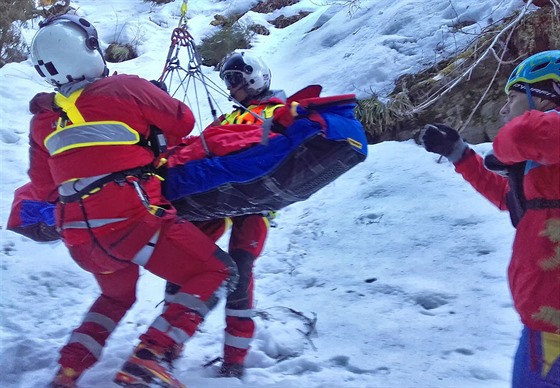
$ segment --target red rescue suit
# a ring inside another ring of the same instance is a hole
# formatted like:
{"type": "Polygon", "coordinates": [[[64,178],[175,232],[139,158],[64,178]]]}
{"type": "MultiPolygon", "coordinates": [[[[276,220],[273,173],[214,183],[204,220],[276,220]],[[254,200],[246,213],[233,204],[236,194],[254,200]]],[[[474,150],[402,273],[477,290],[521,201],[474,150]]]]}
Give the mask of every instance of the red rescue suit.
{"type": "MultiPolygon", "coordinates": [[[[252,214],[232,218],[207,221],[194,223],[215,242],[220,238],[231,224],[231,232],[228,251],[236,263],[239,273],[239,281],[235,290],[227,297],[226,308],[226,323],[224,345],[224,362],[232,364],[242,364],[247,356],[255,331],[255,324],[252,318],[254,314],[253,273],[254,262],[263,250],[269,227],[269,217],[262,214],[252,214]]],[[[262,124],[258,116],[267,119],[272,117],[276,109],[285,105],[284,100],[274,97],[261,100],[250,101],[247,109],[240,108],[220,118],[217,124],[230,126],[241,124],[262,124]],[[257,117],[246,110],[257,113],[257,117]]],[[[171,299],[176,289],[172,284],[168,284],[166,291],[166,301],[171,299]]],[[[242,132],[238,135],[242,137],[242,132]]]]}
{"type": "MultiPolygon", "coordinates": [[[[495,156],[502,162],[509,165],[526,162],[523,179],[523,192],[528,206],[518,224],[513,246],[512,256],[508,271],[510,286],[515,306],[524,324],[534,330],[560,334],[560,206],[552,206],[560,200],[560,109],[554,111],[544,112],[532,110],[512,120],[501,129],[495,139],[493,145],[495,156]]],[[[510,188],[507,179],[485,169],[481,157],[470,149],[465,156],[455,165],[457,170],[474,188],[502,210],[507,210],[506,196],[510,188]]]]}
{"type": "MultiPolygon", "coordinates": [[[[235,290],[227,297],[226,308],[226,323],[224,345],[224,363],[243,364],[249,350],[255,331],[255,324],[252,318],[254,314],[253,273],[254,262],[263,250],[269,227],[269,221],[267,217],[260,214],[249,215],[231,218],[232,226],[228,251],[236,263],[239,271],[239,282],[235,290]]],[[[262,120],[252,114],[252,112],[266,119],[272,118],[274,111],[285,104],[283,100],[274,97],[267,99],[249,102],[247,110],[237,109],[224,117],[220,125],[251,124],[262,124],[262,120]]],[[[225,231],[226,220],[204,222],[200,225],[201,230],[215,240],[225,231]],[[224,226],[221,232],[216,233],[216,228],[222,225],[224,226]]]]}
{"type": "Polygon", "coordinates": [[[94,275],[101,289],[101,294],[61,352],[60,364],[80,373],[98,360],[106,340],[135,300],[139,266],[143,266],[154,274],[180,285],[180,290],[165,312],[155,320],[141,339],[166,352],[192,336],[208,311],[217,303],[216,291],[223,285],[232,290],[237,280],[237,271],[231,258],[193,225],[176,217],[175,210],[162,195],[160,181],[150,168],[155,154],[141,142],[149,136],[152,125],[160,128],[169,142],[175,144],[192,130],[195,121],[188,107],[142,78],[128,75],[117,75],[95,81],[72,84],[60,94],[38,94],[30,105],[33,115],[30,134],[30,183],[16,193],[10,223],[17,226],[22,195],[40,201],[53,200],[57,194],[61,201],[57,204],[56,222],[63,239],[73,258],[81,267],[94,275]]]}

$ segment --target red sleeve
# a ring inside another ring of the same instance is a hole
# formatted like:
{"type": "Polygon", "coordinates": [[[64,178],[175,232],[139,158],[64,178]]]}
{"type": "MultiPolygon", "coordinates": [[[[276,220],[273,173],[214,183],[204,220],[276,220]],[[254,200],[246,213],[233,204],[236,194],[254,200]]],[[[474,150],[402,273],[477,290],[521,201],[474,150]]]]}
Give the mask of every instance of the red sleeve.
{"type": "Polygon", "coordinates": [[[194,127],[195,121],[193,114],[189,107],[179,100],[172,97],[165,92],[146,80],[139,78],[137,82],[139,90],[133,93],[136,99],[138,106],[147,122],[161,129],[165,136],[170,146],[179,144],[182,137],[186,136],[191,132],[194,127]]]}
{"type": "Polygon", "coordinates": [[[128,124],[142,135],[149,137],[150,126],[155,126],[162,130],[169,146],[178,144],[181,138],[189,134],[194,127],[195,120],[191,110],[182,102],[174,98],[148,81],[137,76],[121,74],[101,79],[87,86],[76,104],[86,119],[91,121],[103,119],[122,121],[128,124]]]}
{"type": "Polygon", "coordinates": [[[512,120],[501,128],[493,143],[494,152],[496,157],[505,164],[513,164],[525,161],[530,160],[546,165],[556,164],[560,163],[560,112],[555,111],[549,112],[543,112],[535,110],[531,110],[512,120]]]}
{"type": "Polygon", "coordinates": [[[455,164],[455,170],[463,176],[463,178],[471,184],[475,190],[481,194],[501,210],[507,210],[506,199],[506,194],[509,190],[509,184],[507,178],[501,176],[486,169],[483,163],[482,157],[472,150],[467,150],[466,154],[459,162],[455,164]]]}
{"type": "Polygon", "coordinates": [[[43,143],[45,138],[52,130],[52,125],[59,117],[58,113],[50,111],[45,111],[34,116],[31,122],[30,130],[29,149],[29,156],[30,164],[28,174],[31,181],[31,187],[27,190],[34,200],[53,202],[57,200],[58,196],[57,187],[51,174],[48,161],[49,159],[49,154],[43,143]]]}
{"type": "Polygon", "coordinates": [[[26,201],[48,202],[53,203],[57,201],[58,197],[57,187],[50,172],[48,161],[49,155],[42,143],[42,141],[47,134],[52,131],[52,124],[58,117],[57,113],[50,111],[45,111],[35,115],[31,122],[29,140],[30,146],[29,150],[30,158],[30,164],[28,172],[30,182],[22,186],[15,191],[7,226],[11,230],[16,230],[22,225],[21,214],[22,209],[26,201]]]}

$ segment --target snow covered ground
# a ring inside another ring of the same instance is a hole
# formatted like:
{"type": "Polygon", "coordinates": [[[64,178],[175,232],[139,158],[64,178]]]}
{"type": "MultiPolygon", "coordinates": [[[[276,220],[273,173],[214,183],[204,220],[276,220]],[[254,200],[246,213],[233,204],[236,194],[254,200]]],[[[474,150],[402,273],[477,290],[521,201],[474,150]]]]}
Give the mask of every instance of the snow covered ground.
{"type": "MultiPolygon", "coordinates": [[[[257,333],[247,364],[248,370],[244,380],[213,378],[216,366],[202,366],[221,354],[224,322],[223,304],[219,305],[188,345],[175,374],[191,388],[222,387],[507,387],[510,383],[511,364],[521,326],[512,305],[505,275],[514,231],[507,215],[492,207],[453,171],[452,165],[410,142],[387,142],[370,146],[368,159],[306,201],[281,210],[256,269],[257,333]]],[[[257,36],[253,52],[263,57],[273,70],[273,88],[282,88],[289,94],[312,82],[324,85],[324,95],[353,92],[365,97],[369,92],[388,93],[398,75],[419,70],[465,45],[472,35],[450,32],[453,23],[469,18],[477,22],[466,30],[471,33],[523,7],[522,0],[446,0],[362,0],[362,7],[349,14],[347,7],[308,0],[303,0],[287,9],[287,15],[306,10],[312,14],[282,31],[272,27],[270,36],[257,36]]],[[[0,68],[0,244],[0,386],[5,387],[43,387],[52,378],[59,350],[98,294],[93,277],[75,265],[62,244],[39,244],[4,229],[14,189],[26,182],[28,120],[27,102],[36,92],[49,90],[27,61],[0,68]]],[[[111,70],[140,75],[148,79],[159,78],[168,49],[171,30],[177,25],[181,0],[160,7],[138,0],[72,1],[78,12],[97,26],[104,48],[115,38],[139,41],[140,56],[132,61],[111,65],[111,70]]],[[[138,300],[109,341],[101,361],[81,378],[80,387],[111,387],[115,372],[129,355],[138,337],[158,314],[163,293],[163,282],[146,271],[140,281],[138,300]]],[[[190,0],[188,13],[191,32],[197,40],[210,33],[213,14],[247,9],[257,1],[190,0]]],[[[246,14],[244,18],[263,22],[279,15],[278,11],[272,15],[246,14]]],[[[23,34],[30,40],[38,26],[30,24],[23,34]]],[[[211,69],[203,69],[208,78],[219,83],[218,75],[211,69]]],[[[203,100],[200,122],[210,121],[203,100]]],[[[474,146],[481,153],[490,148],[490,143],[474,146]]],[[[224,111],[229,109],[226,99],[218,99],[224,111]]]]}

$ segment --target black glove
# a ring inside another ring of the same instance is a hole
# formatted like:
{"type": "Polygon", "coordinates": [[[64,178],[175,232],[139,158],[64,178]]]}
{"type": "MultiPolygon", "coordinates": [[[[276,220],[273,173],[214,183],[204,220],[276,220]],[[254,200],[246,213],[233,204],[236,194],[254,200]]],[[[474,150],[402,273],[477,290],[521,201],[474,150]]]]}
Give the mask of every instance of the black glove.
{"type": "Polygon", "coordinates": [[[484,159],[484,164],[485,168],[502,176],[507,177],[509,176],[509,173],[512,166],[503,163],[494,155],[494,151],[490,150],[485,154],[484,159]]]}
{"type": "Polygon", "coordinates": [[[9,230],[17,233],[27,237],[37,242],[45,242],[56,241],[62,239],[55,226],[48,225],[43,222],[39,222],[31,225],[26,226],[22,226],[10,227],[9,230]]]}
{"type": "Polygon", "coordinates": [[[165,83],[157,80],[150,80],[149,82],[153,84],[159,88],[167,93],[168,93],[168,91],[167,87],[165,83]]]}
{"type": "Polygon", "coordinates": [[[424,132],[422,136],[422,142],[425,149],[430,152],[445,156],[450,162],[454,163],[460,160],[468,147],[464,141],[461,138],[457,130],[442,124],[429,124],[424,127],[424,132]]]}

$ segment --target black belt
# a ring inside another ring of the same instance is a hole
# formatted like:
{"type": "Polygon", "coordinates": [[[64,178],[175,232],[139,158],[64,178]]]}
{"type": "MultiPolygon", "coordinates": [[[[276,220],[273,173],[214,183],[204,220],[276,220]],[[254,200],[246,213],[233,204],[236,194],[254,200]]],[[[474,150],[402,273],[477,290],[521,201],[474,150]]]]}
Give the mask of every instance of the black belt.
{"type": "Polygon", "coordinates": [[[147,178],[147,175],[155,172],[153,166],[149,165],[112,173],[101,178],[95,181],[73,194],[69,195],[59,195],[59,198],[62,203],[68,203],[75,202],[101,188],[106,184],[111,182],[124,183],[128,177],[147,178]]]}

